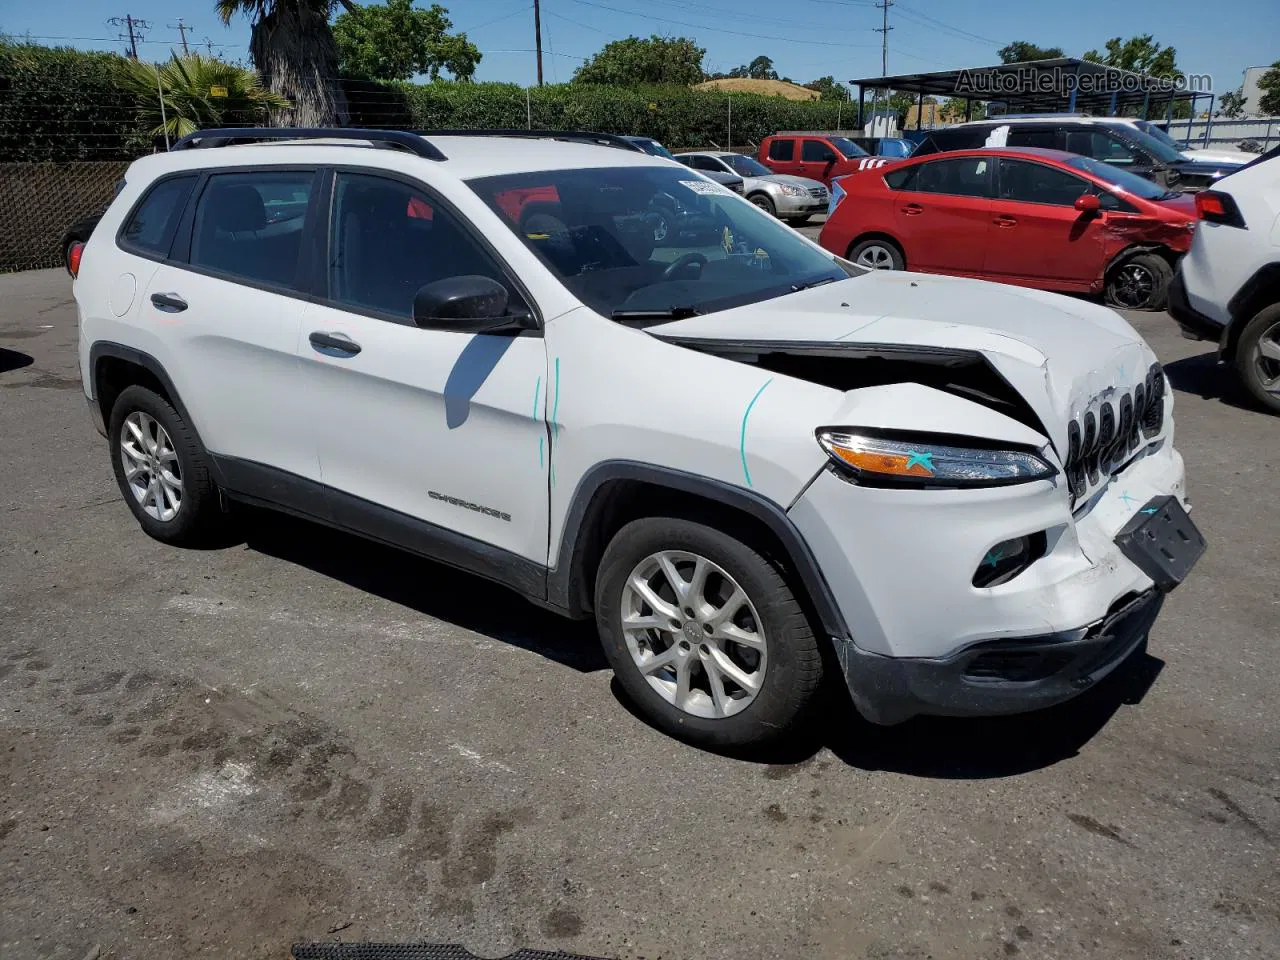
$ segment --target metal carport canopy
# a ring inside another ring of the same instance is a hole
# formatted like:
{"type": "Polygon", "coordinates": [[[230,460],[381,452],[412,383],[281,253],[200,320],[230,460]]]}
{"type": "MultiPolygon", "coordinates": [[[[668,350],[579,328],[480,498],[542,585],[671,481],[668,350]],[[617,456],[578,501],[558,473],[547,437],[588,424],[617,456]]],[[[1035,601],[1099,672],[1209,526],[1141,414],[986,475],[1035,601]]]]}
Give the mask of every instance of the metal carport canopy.
{"type": "Polygon", "coordinates": [[[860,100],[867,90],[889,90],[941,97],[1008,104],[1009,112],[1051,112],[1080,111],[1113,114],[1120,108],[1153,104],[1165,105],[1176,100],[1192,100],[1207,93],[1183,89],[1173,80],[1142,74],[1089,61],[1066,57],[944,71],[848,80],[860,88],[860,100]]]}

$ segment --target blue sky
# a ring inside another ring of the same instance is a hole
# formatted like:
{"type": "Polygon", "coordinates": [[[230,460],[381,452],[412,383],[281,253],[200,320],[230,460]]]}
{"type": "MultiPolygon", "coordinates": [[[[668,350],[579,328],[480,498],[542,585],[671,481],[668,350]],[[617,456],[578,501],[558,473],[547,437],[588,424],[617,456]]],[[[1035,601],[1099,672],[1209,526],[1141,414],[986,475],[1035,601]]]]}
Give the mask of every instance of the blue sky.
{"type": "MultiPolygon", "coordinates": [[[[947,0],[896,0],[890,11],[889,74],[983,65],[997,62],[996,49],[1013,38],[1062,47],[1072,56],[1102,45],[1108,37],[1152,33],[1159,42],[1177,47],[1179,66],[1186,72],[1213,74],[1217,92],[1238,88],[1244,68],[1280,60],[1280,4],[1274,0],[1241,0],[1212,4],[1199,0],[986,0],[975,4],[947,0]]],[[[880,11],[871,0],[643,0],[542,0],[544,75],[548,82],[569,80],[575,66],[610,40],[634,34],[690,36],[708,51],[703,65],[710,71],[729,69],[762,53],[771,56],[779,73],[802,82],[830,73],[839,79],[880,74],[880,11]]],[[[215,17],[213,0],[0,0],[0,32],[84,48],[121,50],[120,27],[107,25],[107,18],[128,13],[151,22],[140,51],[158,60],[179,40],[178,17],[189,27],[189,44],[213,43],[213,50],[230,59],[247,59],[248,22],[240,17],[227,28],[215,17]]],[[[446,3],[456,28],[464,30],[485,54],[476,79],[534,82],[532,0],[456,0],[446,3]]]]}

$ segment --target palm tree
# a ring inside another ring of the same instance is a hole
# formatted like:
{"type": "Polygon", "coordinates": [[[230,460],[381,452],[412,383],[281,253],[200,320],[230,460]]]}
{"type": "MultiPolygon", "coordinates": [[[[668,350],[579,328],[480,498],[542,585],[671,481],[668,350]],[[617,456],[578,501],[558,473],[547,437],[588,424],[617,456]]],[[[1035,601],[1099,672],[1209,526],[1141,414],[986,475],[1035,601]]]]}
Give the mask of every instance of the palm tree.
{"type": "Polygon", "coordinates": [[[355,6],[348,0],[216,0],[217,13],[227,25],[235,14],[242,13],[252,19],[250,54],[254,64],[265,78],[270,90],[291,102],[292,108],[276,111],[273,120],[282,125],[307,126],[330,126],[347,124],[348,116],[346,98],[337,80],[338,52],[329,24],[334,8],[340,5],[349,10],[355,6]]]}
{"type": "Polygon", "coordinates": [[[254,71],[197,54],[184,57],[175,54],[169,62],[159,65],[128,59],[122,63],[120,85],[138,99],[140,118],[153,138],[164,135],[174,139],[203,128],[260,124],[267,119],[270,111],[287,109],[290,105],[285,98],[265,88],[259,75],[254,71]]]}

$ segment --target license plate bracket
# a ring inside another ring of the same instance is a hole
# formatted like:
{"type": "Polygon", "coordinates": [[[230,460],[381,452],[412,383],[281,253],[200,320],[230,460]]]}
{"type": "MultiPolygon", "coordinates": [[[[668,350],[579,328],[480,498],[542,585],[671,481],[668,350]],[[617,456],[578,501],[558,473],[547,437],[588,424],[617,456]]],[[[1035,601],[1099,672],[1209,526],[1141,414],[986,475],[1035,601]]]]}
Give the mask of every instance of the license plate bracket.
{"type": "Polygon", "coordinates": [[[1126,557],[1148,575],[1160,590],[1168,592],[1180,584],[1208,547],[1205,539],[1174,495],[1152,498],[1115,536],[1115,541],[1126,557]]]}

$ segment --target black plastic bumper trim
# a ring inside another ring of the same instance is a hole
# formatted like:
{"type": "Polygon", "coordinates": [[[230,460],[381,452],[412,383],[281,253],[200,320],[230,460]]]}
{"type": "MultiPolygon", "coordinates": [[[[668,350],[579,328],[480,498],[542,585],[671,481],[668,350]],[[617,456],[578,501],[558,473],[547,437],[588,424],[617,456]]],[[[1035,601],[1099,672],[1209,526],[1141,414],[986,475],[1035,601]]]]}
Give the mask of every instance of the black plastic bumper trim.
{"type": "Polygon", "coordinates": [[[1168,288],[1168,311],[1177,323],[1185,336],[1191,339],[1219,342],[1223,337],[1225,329],[1224,325],[1215,321],[1191,307],[1186,292],[1182,274],[1180,270],[1175,275],[1168,288]]]}

